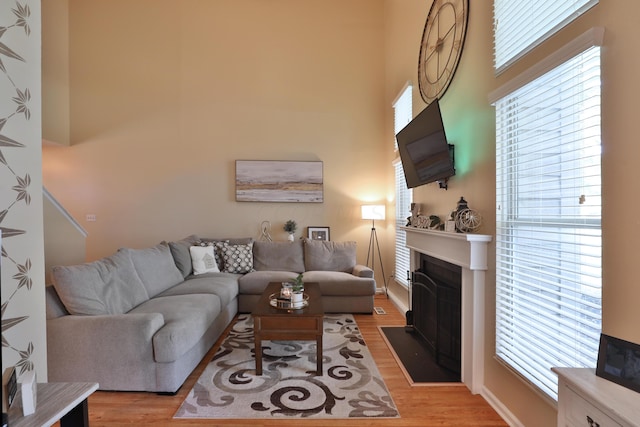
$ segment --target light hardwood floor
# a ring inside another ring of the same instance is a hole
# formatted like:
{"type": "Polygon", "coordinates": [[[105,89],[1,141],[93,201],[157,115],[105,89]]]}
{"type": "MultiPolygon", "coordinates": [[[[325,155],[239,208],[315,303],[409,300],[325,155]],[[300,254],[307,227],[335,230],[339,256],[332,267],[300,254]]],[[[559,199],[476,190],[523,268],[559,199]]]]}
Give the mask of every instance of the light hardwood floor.
{"type": "Polygon", "coordinates": [[[404,317],[387,298],[381,295],[376,297],[375,305],[385,308],[387,315],[356,315],[355,319],[398,408],[401,417],[396,419],[316,420],[173,420],[172,417],[202,372],[220,343],[217,343],[190,376],[175,396],[160,396],[153,393],[113,392],[96,392],[89,399],[89,417],[91,427],[112,426],[237,426],[371,426],[508,426],[480,395],[472,395],[464,385],[440,386],[410,386],[380,334],[378,326],[404,325],[404,317]]]}

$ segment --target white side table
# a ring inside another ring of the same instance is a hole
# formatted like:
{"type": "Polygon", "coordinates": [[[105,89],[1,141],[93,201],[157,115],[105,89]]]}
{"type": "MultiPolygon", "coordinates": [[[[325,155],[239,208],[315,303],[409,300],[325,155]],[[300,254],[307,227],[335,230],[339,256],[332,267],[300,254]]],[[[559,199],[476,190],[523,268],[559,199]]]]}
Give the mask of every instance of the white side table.
{"type": "Polygon", "coordinates": [[[558,395],[558,426],[574,426],[597,427],[621,426],[628,427],[640,426],[640,394],[634,391],[595,375],[595,370],[588,368],[551,368],[559,376],[558,395]]]}
{"type": "Polygon", "coordinates": [[[36,412],[27,416],[22,415],[22,396],[18,393],[9,411],[9,427],[26,427],[39,426],[48,427],[60,420],[60,427],[88,427],[88,397],[98,389],[98,383],[37,383],[37,389],[36,412]]]}

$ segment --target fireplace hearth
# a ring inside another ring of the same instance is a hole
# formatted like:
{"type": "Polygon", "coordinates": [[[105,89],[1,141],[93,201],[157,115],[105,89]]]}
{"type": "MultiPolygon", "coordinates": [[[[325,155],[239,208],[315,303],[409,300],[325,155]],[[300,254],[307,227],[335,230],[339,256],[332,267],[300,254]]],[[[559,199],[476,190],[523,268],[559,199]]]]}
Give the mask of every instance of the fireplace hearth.
{"type": "Polygon", "coordinates": [[[420,268],[412,273],[412,296],[411,329],[423,339],[438,365],[457,373],[461,373],[461,292],[462,280],[460,267],[442,260],[421,253],[420,258],[420,268]]]}

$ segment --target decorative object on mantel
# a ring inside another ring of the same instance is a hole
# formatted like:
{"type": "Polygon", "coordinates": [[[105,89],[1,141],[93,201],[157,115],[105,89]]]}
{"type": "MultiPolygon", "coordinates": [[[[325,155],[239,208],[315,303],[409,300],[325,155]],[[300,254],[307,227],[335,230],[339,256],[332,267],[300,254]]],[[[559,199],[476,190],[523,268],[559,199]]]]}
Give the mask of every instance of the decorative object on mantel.
{"type": "Polygon", "coordinates": [[[427,216],[421,214],[420,209],[420,205],[416,203],[411,203],[411,211],[412,215],[408,218],[408,222],[407,226],[412,226],[418,228],[437,230],[442,230],[443,226],[440,218],[435,215],[431,215],[427,216]]]}
{"type": "Polygon", "coordinates": [[[380,248],[375,227],[375,220],[385,220],[385,205],[361,205],[361,215],[363,220],[372,220],[372,225],[366,263],[372,270],[374,270],[375,260],[375,254],[376,248],[383,279],[385,295],[388,297],[387,288],[387,283],[382,260],[380,248]],[[371,264],[368,263],[371,258],[371,264]]]}
{"type": "Polygon", "coordinates": [[[297,223],[293,220],[289,220],[287,221],[286,221],[283,228],[288,234],[288,240],[292,242],[294,241],[294,234],[297,229],[297,223]]]}
{"type": "Polygon", "coordinates": [[[640,345],[624,340],[607,335],[601,334],[600,339],[598,357],[596,371],[596,375],[632,390],[640,393],[640,345]]]}
{"type": "Polygon", "coordinates": [[[271,242],[272,238],[270,234],[271,224],[269,221],[263,221],[261,224],[261,233],[260,240],[265,241],[271,242]]]}
{"type": "Polygon", "coordinates": [[[480,227],[482,219],[480,214],[476,211],[472,209],[465,209],[457,214],[456,219],[456,227],[460,232],[465,233],[472,232],[476,230],[480,227]]]}
{"type": "Polygon", "coordinates": [[[447,230],[450,230],[450,221],[455,222],[455,231],[462,233],[467,233],[475,231],[480,227],[482,220],[481,215],[476,211],[468,207],[468,203],[462,196],[457,204],[456,210],[452,212],[448,225],[447,230]]]}

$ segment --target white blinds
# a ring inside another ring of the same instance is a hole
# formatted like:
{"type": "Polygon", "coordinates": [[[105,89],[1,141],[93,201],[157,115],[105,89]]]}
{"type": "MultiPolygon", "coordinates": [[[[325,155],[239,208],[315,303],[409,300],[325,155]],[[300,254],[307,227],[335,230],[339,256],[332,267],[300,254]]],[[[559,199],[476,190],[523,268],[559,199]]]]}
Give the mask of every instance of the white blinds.
{"type": "Polygon", "coordinates": [[[526,0],[494,0],[494,67],[498,73],[548,38],[568,23],[572,21],[594,5],[598,3],[598,0],[540,0],[536,1],[526,0]]]}
{"type": "Polygon", "coordinates": [[[394,162],[396,189],[396,232],[395,247],[396,251],[395,264],[395,280],[408,287],[407,273],[410,269],[410,252],[406,245],[406,232],[399,228],[406,225],[406,219],[409,215],[409,210],[412,199],[412,191],[406,188],[406,183],[401,161],[394,162]]]}
{"type": "Polygon", "coordinates": [[[552,398],[557,399],[557,378],[549,369],[554,366],[595,367],[601,326],[601,215],[600,48],[592,47],[496,102],[497,219],[496,230],[496,355],[552,398]]]}
{"type": "MultiPolygon", "coordinates": [[[[406,272],[410,270],[410,252],[406,245],[406,232],[400,228],[406,225],[406,219],[409,215],[409,211],[412,200],[412,191],[407,188],[402,163],[397,159],[394,163],[396,199],[395,203],[396,213],[395,268],[395,280],[403,285],[408,286],[407,276],[406,272]]],[[[393,103],[394,113],[394,134],[396,134],[412,120],[412,85],[408,82],[393,103]]],[[[397,151],[397,141],[395,141],[395,148],[397,151]]]]}

